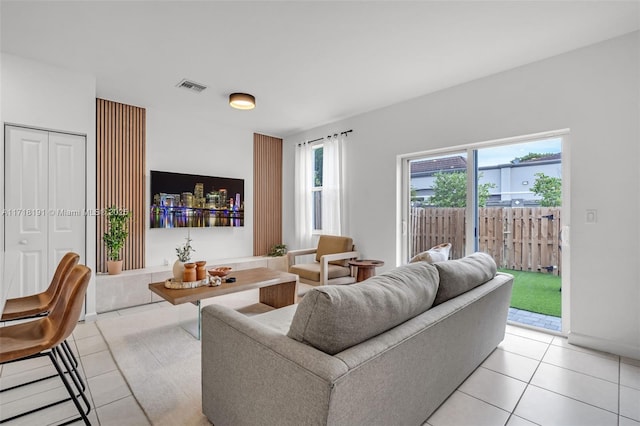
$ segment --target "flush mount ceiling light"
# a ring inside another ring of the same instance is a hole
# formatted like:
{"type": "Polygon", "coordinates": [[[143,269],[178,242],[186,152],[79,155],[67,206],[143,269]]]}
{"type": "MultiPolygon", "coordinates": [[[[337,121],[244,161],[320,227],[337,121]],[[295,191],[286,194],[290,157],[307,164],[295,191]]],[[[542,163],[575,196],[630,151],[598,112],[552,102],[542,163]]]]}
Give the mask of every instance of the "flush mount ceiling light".
{"type": "Polygon", "coordinates": [[[234,108],[243,110],[247,110],[255,108],[255,97],[252,95],[244,93],[233,93],[229,95],[229,105],[234,108]]]}

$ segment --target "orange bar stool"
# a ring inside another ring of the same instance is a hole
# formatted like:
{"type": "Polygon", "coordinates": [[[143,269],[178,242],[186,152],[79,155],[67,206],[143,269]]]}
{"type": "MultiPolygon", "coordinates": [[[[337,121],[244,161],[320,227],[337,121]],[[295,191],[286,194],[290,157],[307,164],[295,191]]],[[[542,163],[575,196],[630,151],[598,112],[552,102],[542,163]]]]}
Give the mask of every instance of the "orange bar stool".
{"type": "Polygon", "coordinates": [[[60,292],[62,283],[74,267],[79,261],[79,255],[72,252],[67,252],[62,258],[57,267],[49,286],[45,292],[6,300],[5,306],[1,316],[0,321],[5,321],[18,320],[45,315],[52,309],[56,302],[60,292]]]}
{"type": "Polygon", "coordinates": [[[4,423],[9,421],[62,402],[71,400],[81,415],[65,423],[66,424],[82,419],[86,425],[91,425],[87,416],[91,408],[79,376],[63,347],[63,343],[73,331],[79,319],[91,273],[90,269],[83,265],[76,265],[62,283],[58,299],[47,316],[27,322],[0,327],[0,365],[45,356],[49,358],[69,395],[67,399],[2,419],[0,423],[4,423]],[[65,374],[66,372],[78,393],[73,389],[65,374]],[[78,397],[85,403],[86,411],[82,406],[78,397]]]}
{"type": "MultiPolygon", "coordinates": [[[[62,282],[67,278],[74,266],[78,264],[80,256],[76,253],[72,252],[68,252],[63,257],[58,264],[53,277],[46,291],[41,293],[6,300],[5,306],[1,316],[0,321],[8,321],[21,320],[43,316],[48,314],[55,304],[61,291],[62,282]]],[[[73,353],[69,344],[65,340],[63,348],[69,355],[76,368],[78,367],[78,362],[73,353]]],[[[55,377],[52,375],[15,386],[18,387],[55,377]]]]}

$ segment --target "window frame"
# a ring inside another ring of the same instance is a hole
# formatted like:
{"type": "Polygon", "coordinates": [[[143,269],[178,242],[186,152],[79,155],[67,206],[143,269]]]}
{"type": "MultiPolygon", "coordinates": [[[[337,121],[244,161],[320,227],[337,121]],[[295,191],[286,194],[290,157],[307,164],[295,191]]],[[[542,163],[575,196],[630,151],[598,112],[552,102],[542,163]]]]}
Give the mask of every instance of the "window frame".
{"type": "Polygon", "coordinates": [[[572,136],[569,128],[551,131],[479,142],[398,155],[396,159],[396,199],[397,203],[396,212],[396,265],[399,266],[405,263],[409,252],[408,228],[410,197],[410,161],[418,158],[439,155],[446,155],[464,150],[468,152],[467,173],[467,219],[466,235],[472,237],[466,239],[466,253],[472,253],[477,247],[477,238],[475,232],[478,226],[477,217],[471,210],[476,208],[477,186],[471,182],[477,182],[477,151],[486,148],[554,138],[562,138],[562,202],[563,216],[568,219],[562,227],[562,295],[561,299],[562,319],[562,326],[561,335],[566,335],[571,328],[571,268],[570,219],[572,215],[570,191],[571,185],[570,165],[571,161],[571,142],[572,136]]]}

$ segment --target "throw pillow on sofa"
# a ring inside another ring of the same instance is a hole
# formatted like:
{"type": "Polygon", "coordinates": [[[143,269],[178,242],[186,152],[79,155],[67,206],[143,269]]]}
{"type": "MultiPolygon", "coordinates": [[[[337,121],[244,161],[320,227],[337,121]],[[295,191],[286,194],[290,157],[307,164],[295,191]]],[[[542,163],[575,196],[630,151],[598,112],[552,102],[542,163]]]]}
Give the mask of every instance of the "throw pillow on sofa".
{"type": "Polygon", "coordinates": [[[497,269],[495,262],[492,257],[485,253],[477,252],[460,259],[434,263],[434,265],[438,270],[440,279],[440,283],[434,304],[434,306],[439,304],[468,291],[488,281],[496,275],[497,269]]]}
{"type": "Polygon", "coordinates": [[[421,262],[403,266],[371,278],[362,283],[346,286],[327,286],[315,287],[307,293],[298,306],[287,335],[292,338],[332,355],[384,332],[422,313],[431,307],[435,299],[439,282],[437,269],[431,264],[421,262]]]}
{"type": "Polygon", "coordinates": [[[414,263],[420,261],[424,261],[429,263],[433,263],[442,261],[446,261],[449,257],[450,250],[452,246],[450,243],[444,243],[433,247],[426,251],[420,253],[410,259],[409,263],[414,263]]]}

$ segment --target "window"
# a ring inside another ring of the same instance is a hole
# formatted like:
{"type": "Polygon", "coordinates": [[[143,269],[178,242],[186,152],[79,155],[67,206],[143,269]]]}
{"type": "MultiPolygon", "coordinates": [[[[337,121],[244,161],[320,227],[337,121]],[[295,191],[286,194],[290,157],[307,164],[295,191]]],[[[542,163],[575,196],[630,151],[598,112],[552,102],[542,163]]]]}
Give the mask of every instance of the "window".
{"type": "Polygon", "coordinates": [[[312,189],[312,196],[313,204],[312,213],[313,233],[320,233],[322,230],[322,201],[323,179],[323,144],[319,144],[312,147],[312,153],[313,158],[312,189]]]}
{"type": "Polygon", "coordinates": [[[309,247],[314,241],[314,234],[345,235],[343,220],[343,196],[344,132],[332,136],[298,144],[296,148],[295,169],[295,212],[296,246],[301,247],[309,247]]]}

